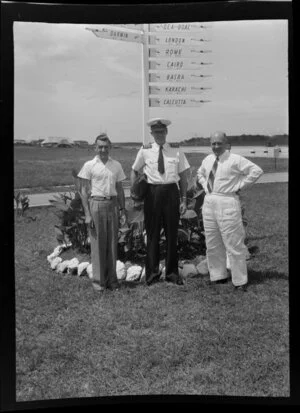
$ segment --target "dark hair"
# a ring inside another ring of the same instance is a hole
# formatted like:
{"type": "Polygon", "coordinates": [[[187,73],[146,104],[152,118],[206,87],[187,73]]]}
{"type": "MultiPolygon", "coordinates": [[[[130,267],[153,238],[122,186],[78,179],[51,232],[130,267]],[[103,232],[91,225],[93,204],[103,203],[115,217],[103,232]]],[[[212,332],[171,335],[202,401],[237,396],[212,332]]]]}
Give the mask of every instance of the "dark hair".
{"type": "Polygon", "coordinates": [[[101,133],[101,134],[97,136],[95,140],[95,145],[99,139],[100,140],[104,142],[108,142],[111,146],[111,142],[109,138],[106,133],[101,133]]]}

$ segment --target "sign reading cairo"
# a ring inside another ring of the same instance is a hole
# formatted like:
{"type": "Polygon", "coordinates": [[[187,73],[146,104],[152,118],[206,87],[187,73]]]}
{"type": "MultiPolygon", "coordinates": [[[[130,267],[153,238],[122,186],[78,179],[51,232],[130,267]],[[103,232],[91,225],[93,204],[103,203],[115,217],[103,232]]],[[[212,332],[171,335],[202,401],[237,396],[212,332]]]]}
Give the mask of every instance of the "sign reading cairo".
{"type": "Polygon", "coordinates": [[[149,106],[152,107],[197,107],[207,102],[209,102],[209,100],[203,100],[197,99],[185,98],[179,97],[181,98],[150,98],[149,101],[149,106]]]}
{"type": "Polygon", "coordinates": [[[205,92],[206,90],[211,89],[210,87],[206,87],[194,86],[183,84],[168,84],[170,85],[158,86],[150,86],[149,89],[149,94],[152,95],[178,94],[193,95],[205,92]]]}
{"type": "Polygon", "coordinates": [[[169,31],[188,32],[195,32],[204,29],[210,28],[212,26],[205,25],[198,23],[166,23],[164,24],[150,24],[150,31],[158,32],[165,31],[169,31]]]}
{"type": "Polygon", "coordinates": [[[158,57],[163,58],[170,57],[168,58],[192,57],[196,57],[196,58],[202,55],[202,54],[209,53],[212,51],[210,50],[203,50],[194,46],[190,47],[189,46],[185,47],[176,47],[161,46],[157,47],[150,47],[149,50],[149,57],[158,57]]]}
{"type": "Polygon", "coordinates": [[[181,60],[176,59],[167,61],[169,60],[150,61],[149,64],[149,69],[152,70],[195,70],[204,69],[202,68],[206,65],[212,64],[209,62],[203,62],[196,59],[192,60],[187,59],[181,60]]]}
{"type": "Polygon", "coordinates": [[[166,72],[162,72],[158,73],[150,73],[149,76],[149,81],[150,83],[155,82],[159,82],[163,83],[165,82],[192,83],[201,82],[207,78],[212,76],[213,75],[204,74],[200,74],[192,72],[178,72],[174,73],[174,72],[170,73],[166,72]]]}

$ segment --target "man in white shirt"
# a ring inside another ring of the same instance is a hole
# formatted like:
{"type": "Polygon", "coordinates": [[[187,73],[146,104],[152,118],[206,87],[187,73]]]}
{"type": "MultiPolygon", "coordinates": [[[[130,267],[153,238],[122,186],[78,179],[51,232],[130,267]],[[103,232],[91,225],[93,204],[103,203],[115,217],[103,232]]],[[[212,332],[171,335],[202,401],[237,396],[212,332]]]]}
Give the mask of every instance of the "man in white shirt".
{"type": "Polygon", "coordinates": [[[147,237],[147,252],[145,269],[146,280],[147,286],[158,281],[161,275],[159,267],[160,259],[160,250],[159,246],[161,230],[163,227],[166,238],[166,257],[165,261],[166,277],[166,281],[172,282],[179,285],[183,284],[178,269],[178,255],[177,251],[178,229],[180,213],[184,213],[186,209],[187,171],[190,166],[184,154],[180,149],[178,145],[166,143],[166,138],[171,121],[161,118],[156,118],[148,121],[147,124],[151,129],[151,133],[155,142],[151,144],[144,146],[139,150],[132,168],[131,177],[131,185],[133,186],[138,176],[139,170],[143,169],[148,181],[148,189],[144,201],[145,226],[147,237]]]}
{"type": "Polygon", "coordinates": [[[119,213],[124,224],[126,222],[125,199],[122,182],[126,177],[120,163],[109,156],[111,146],[111,142],[107,135],[104,133],[97,136],[95,143],[95,150],[97,154],[91,161],[87,161],[83,166],[78,175],[81,180],[81,193],[82,201],[85,213],[85,222],[88,226],[91,244],[91,256],[93,276],[93,286],[96,291],[103,291],[106,289],[118,289],[118,282],[116,271],[117,249],[118,237],[119,213]]]}
{"type": "Polygon", "coordinates": [[[210,280],[213,282],[222,283],[227,281],[226,258],[227,253],[230,265],[233,285],[238,289],[245,291],[248,280],[246,261],[247,249],[244,243],[245,236],[245,232],[242,221],[240,201],[238,193],[253,184],[263,173],[262,169],[252,162],[245,158],[239,155],[231,153],[227,148],[228,143],[225,132],[215,132],[211,137],[211,146],[213,153],[207,156],[203,161],[197,173],[199,182],[203,187],[206,193],[203,204],[202,211],[206,241],[208,266],[210,275],[210,280]]]}

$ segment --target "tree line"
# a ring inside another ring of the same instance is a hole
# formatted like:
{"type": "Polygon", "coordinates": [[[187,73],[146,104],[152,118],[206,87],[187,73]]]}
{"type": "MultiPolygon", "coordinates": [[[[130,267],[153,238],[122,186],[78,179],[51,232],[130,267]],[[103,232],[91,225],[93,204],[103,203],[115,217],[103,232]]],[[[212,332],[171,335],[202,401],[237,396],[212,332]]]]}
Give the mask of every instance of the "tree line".
{"type": "MultiPolygon", "coordinates": [[[[264,135],[253,135],[243,134],[241,135],[236,135],[228,136],[228,139],[231,145],[238,146],[238,145],[242,146],[243,145],[247,146],[254,145],[270,146],[281,145],[288,145],[288,134],[270,136],[264,135]]],[[[186,146],[206,146],[210,145],[210,137],[192,137],[192,138],[181,141],[179,145],[186,146]]]]}

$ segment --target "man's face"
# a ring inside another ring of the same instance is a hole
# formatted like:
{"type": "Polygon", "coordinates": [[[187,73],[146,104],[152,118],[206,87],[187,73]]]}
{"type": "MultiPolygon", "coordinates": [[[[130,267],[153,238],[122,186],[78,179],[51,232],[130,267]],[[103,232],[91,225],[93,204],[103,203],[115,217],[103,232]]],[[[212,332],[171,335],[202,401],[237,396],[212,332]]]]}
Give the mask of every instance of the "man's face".
{"type": "Polygon", "coordinates": [[[226,139],[224,136],[217,136],[215,137],[211,137],[211,146],[212,150],[216,156],[219,156],[223,154],[227,148],[227,144],[226,139]]]}
{"type": "Polygon", "coordinates": [[[96,143],[95,147],[95,151],[99,156],[101,160],[104,159],[108,159],[109,154],[111,147],[110,143],[105,141],[99,140],[97,140],[96,143]]]}
{"type": "Polygon", "coordinates": [[[158,145],[162,145],[165,144],[166,140],[166,137],[168,132],[167,128],[153,128],[151,131],[151,135],[153,136],[155,141],[158,145]]]}

